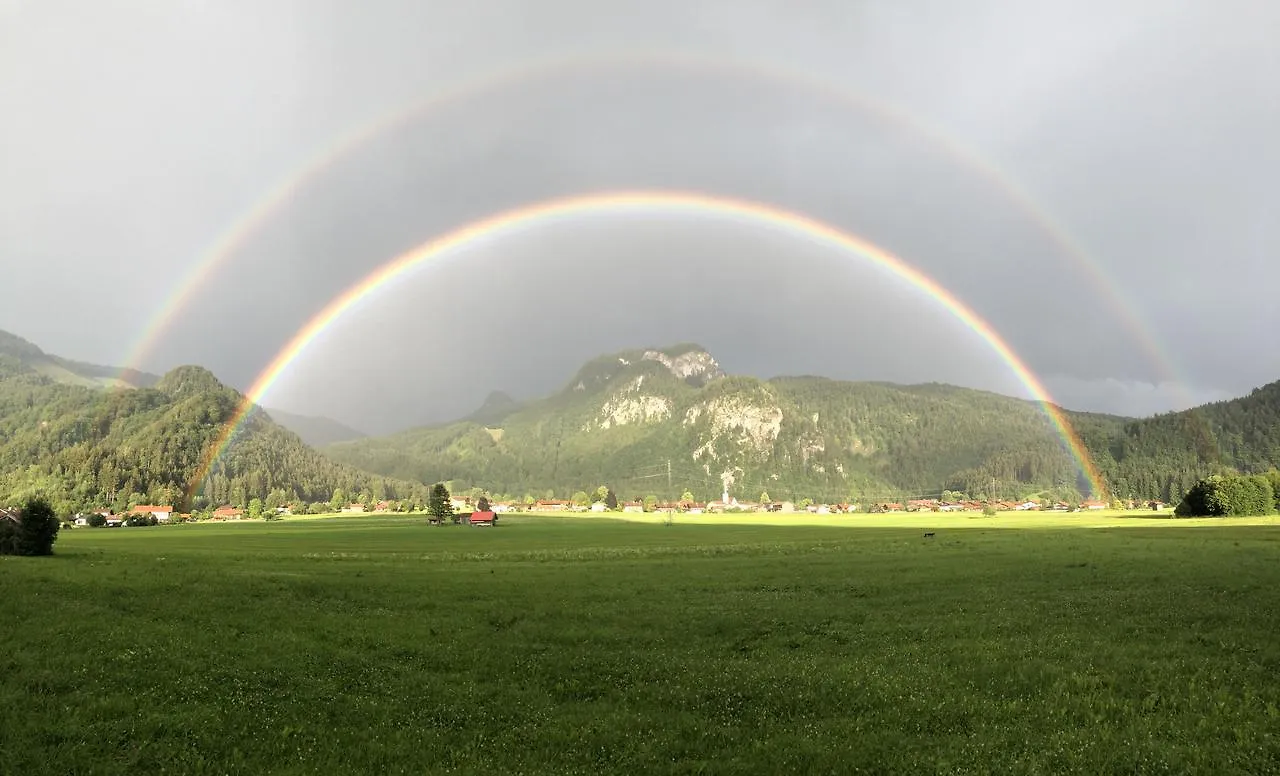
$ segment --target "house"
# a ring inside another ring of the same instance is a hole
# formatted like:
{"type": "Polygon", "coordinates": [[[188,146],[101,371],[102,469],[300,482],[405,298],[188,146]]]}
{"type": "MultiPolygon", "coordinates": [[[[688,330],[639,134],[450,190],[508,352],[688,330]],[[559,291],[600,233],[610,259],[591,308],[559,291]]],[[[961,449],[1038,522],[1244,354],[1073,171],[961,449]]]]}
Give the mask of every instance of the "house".
{"type": "Polygon", "coordinates": [[[493,527],[496,523],[496,514],[492,511],[472,512],[469,521],[470,525],[475,526],[488,526],[493,527]]]}
{"type": "Polygon", "coordinates": [[[139,505],[133,507],[128,510],[127,514],[132,515],[148,515],[154,517],[157,521],[162,523],[169,522],[173,510],[173,506],[139,505]]]}
{"type": "Polygon", "coordinates": [[[364,513],[365,509],[363,504],[355,503],[350,503],[341,509],[340,512],[346,514],[364,513]]]}
{"type": "Polygon", "coordinates": [[[1090,500],[1092,501],[1086,501],[1082,504],[1082,508],[1089,510],[1102,510],[1107,508],[1108,506],[1107,502],[1090,500]]]}
{"type": "Polygon", "coordinates": [[[557,512],[568,511],[572,503],[566,500],[550,499],[545,500],[539,500],[531,507],[531,511],[546,512],[557,512]]]}
{"type": "Polygon", "coordinates": [[[240,520],[243,516],[243,510],[228,505],[219,508],[213,511],[212,516],[213,520],[240,520]]]}
{"type": "Polygon", "coordinates": [[[499,514],[517,511],[518,505],[511,502],[503,501],[491,505],[492,511],[499,514]]]}
{"type": "Polygon", "coordinates": [[[590,511],[595,512],[603,512],[607,509],[606,505],[602,502],[593,502],[590,508],[590,511]]]}
{"type": "Polygon", "coordinates": [[[112,514],[108,514],[106,517],[106,527],[110,528],[113,527],[119,527],[123,524],[124,518],[122,515],[112,514]]]}
{"type": "Polygon", "coordinates": [[[388,512],[390,509],[390,504],[387,500],[382,500],[377,502],[374,506],[374,511],[382,513],[388,512]]]}
{"type": "Polygon", "coordinates": [[[625,513],[641,513],[644,511],[643,502],[633,501],[631,502],[624,502],[622,511],[625,513]]]}
{"type": "Polygon", "coordinates": [[[1021,511],[1038,510],[1040,507],[1038,503],[1030,500],[1023,502],[1016,505],[1016,510],[1021,511]]]}
{"type": "Polygon", "coordinates": [[[74,525],[79,527],[88,526],[89,524],[88,519],[88,515],[84,514],[76,514],[74,520],[74,525]]]}
{"type": "Polygon", "coordinates": [[[450,500],[452,506],[456,513],[471,508],[471,501],[470,497],[459,497],[453,496],[450,500]]]}

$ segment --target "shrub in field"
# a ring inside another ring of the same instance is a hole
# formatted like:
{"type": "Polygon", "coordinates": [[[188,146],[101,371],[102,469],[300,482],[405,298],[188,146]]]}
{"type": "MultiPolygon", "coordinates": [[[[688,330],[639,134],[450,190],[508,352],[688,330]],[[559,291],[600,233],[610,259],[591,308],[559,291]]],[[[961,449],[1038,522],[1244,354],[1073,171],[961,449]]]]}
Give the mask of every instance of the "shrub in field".
{"type": "Polygon", "coordinates": [[[1212,475],[1196,482],[1186,494],[1175,510],[1175,514],[1180,517],[1217,516],[1253,516],[1274,514],[1276,507],[1276,498],[1270,477],[1262,475],[1212,475]]]}
{"type": "Polygon", "coordinates": [[[41,497],[33,497],[24,504],[16,518],[0,518],[0,554],[35,556],[52,554],[52,550],[60,525],[49,502],[41,497]]]}
{"type": "Polygon", "coordinates": [[[94,513],[88,517],[88,525],[91,527],[104,527],[106,524],[106,518],[103,514],[94,513]]]}

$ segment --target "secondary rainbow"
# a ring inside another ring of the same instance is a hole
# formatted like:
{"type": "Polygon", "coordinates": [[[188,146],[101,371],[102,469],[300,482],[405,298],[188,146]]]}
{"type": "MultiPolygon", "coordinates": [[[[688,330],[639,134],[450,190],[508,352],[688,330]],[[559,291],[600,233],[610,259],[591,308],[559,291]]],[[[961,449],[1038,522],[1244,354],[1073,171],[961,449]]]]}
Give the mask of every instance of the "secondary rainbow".
{"type": "Polygon", "coordinates": [[[140,369],[173,319],[217,269],[241,250],[247,242],[301,191],[350,154],[385,135],[464,100],[579,71],[594,72],[610,68],[663,68],[770,81],[855,110],[923,139],[985,179],[1006,196],[1107,299],[1110,306],[1154,367],[1175,385],[1183,384],[1171,359],[1096,262],[1062,226],[1055,221],[1017,181],[979,153],[897,107],[848,88],[818,79],[807,73],[771,63],[766,67],[756,62],[711,58],[680,52],[622,52],[612,51],[579,53],[492,72],[388,112],[342,134],[307,157],[303,165],[279,180],[204,251],[145,324],[123,363],[124,369],[140,369]]]}
{"type": "Polygon", "coordinates": [[[507,234],[524,227],[590,214],[638,211],[681,212],[741,219],[793,232],[862,257],[897,276],[936,301],[983,340],[999,356],[1042,407],[1096,495],[1106,495],[1105,483],[1077,434],[1040,381],[996,331],[962,301],[931,278],[875,244],[803,214],[761,203],[694,192],[647,191],[616,191],[559,198],[533,203],[478,220],[432,239],[387,262],[335,298],[300,329],[257,378],[227,424],[208,451],[189,487],[194,496],[248,414],[296,359],[328,328],[361,302],[431,259],[463,248],[480,239],[507,234]]]}

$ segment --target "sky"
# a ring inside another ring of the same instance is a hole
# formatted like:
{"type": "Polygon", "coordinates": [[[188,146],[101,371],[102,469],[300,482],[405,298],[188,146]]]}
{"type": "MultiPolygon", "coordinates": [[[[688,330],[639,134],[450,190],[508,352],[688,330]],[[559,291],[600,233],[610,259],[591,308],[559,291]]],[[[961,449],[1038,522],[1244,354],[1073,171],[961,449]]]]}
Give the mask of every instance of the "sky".
{"type": "MultiPolygon", "coordinates": [[[[1235,396],[1280,378],[1279,324],[1280,240],[1280,5],[1269,0],[996,2],[812,0],[577,0],[437,2],[133,2],[0,0],[0,327],[67,358],[161,371],[198,363],[243,391],[310,317],[390,258],[472,221],[548,198],[633,188],[706,192],[796,211],[874,243],[936,281],[990,324],[1065,407],[1142,416],[1235,396]],[[178,295],[194,267],[217,258],[187,296],[178,295]],[[176,298],[173,316],[151,326],[176,298]]],[[[496,388],[526,399],[562,389],[582,362],[605,351],[698,341],[732,373],[959,384],[1023,396],[1029,391],[981,339],[921,291],[863,258],[767,225],[703,212],[582,213],[470,243],[378,290],[316,339],[263,398],[266,406],[332,417],[374,434],[465,415],[496,388]]]]}

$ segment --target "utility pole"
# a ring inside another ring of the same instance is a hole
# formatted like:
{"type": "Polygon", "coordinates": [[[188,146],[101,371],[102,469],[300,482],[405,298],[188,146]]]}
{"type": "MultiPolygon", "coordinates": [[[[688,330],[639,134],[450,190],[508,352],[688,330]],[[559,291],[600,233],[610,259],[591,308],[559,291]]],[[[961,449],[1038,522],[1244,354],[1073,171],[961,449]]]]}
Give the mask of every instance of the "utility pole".
{"type": "Polygon", "coordinates": [[[668,490],[669,495],[672,488],[672,477],[671,460],[667,458],[667,468],[668,490]]]}

